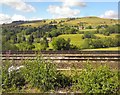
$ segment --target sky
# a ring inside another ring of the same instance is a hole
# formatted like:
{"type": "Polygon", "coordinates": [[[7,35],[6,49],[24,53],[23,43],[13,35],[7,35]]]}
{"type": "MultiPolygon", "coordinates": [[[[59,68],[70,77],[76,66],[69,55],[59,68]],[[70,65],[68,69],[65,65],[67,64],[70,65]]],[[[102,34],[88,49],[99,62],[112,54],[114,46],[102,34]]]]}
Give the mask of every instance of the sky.
{"type": "Polygon", "coordinates": [[[110,18],[114,19],[118,18],[118,2],[108,2],[104,0],[104,2],[97,2],[94,0],[96,2],[90,1],[92,2],[88,1],[90,2],[83,0],[55,0],[51,2],[50,1],[50,0],[45,1],[37,0],[37,3],[36,0],[3,0],[1,1],[0,2],[0,24],[5,23],[9,23],[13,21],[24,20],[33,20],[50,19],[60,18],[75,17],[82,17],[91,16],[95,16],[103,18],[110,18]]]}

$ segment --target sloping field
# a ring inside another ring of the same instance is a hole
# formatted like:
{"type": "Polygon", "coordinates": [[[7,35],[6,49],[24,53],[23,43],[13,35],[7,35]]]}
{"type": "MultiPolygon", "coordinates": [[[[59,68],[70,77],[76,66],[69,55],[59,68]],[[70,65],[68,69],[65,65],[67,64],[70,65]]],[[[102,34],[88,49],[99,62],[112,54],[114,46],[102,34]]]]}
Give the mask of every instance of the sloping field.
{"type": "Polygon", "coordinates": [[[109,25],[118,23],[118,21],[113,19],[105,19],[97,17],[82,17],[84,18],[80,18],[73,20],[70,21],[65,23],[65,24],[69,25],[73,24],[71,25],[78,25],[78,23],[82,22],[83,24],[87,26],[90,25],[95,26],[104,24],[108,24],[109,25]]]}
{"type": "Polygon", "coordinates": [[[55,20],[58,24],[61,20],[65,22],[62,22],[63,25],[71,25],[69,26],[74,25],[80,25],[80,23],[84,23],[82,24],[86,26],[93,25],[91,26],[96,26],[104,24],[105,26],[105,24],[110,25],[119,23],[118,22],[118,21],[114,19],[107,19],[96,17],[84,17],[80,18],[77,18],[73,20],[68,20],[68,18],[64,18],[56,19],[44,20],[47,22],[41,22],[43,21],[32,23],[27,23],[19,25],[21,26],[26,26],[37,27],[43,25],[51,23],[50,22],[55,20]]]}
{"type": "Polygon", "coordinates": [[[84,44],[84,40],[82,39],[82,35],[84,34],[64,34],[66,35],[61,35],[57,37],[61,37],[67,40],[69,37],[71,41],[71,44],[76,45],[74,46],[80,47],[83,42],[84,44]]]}

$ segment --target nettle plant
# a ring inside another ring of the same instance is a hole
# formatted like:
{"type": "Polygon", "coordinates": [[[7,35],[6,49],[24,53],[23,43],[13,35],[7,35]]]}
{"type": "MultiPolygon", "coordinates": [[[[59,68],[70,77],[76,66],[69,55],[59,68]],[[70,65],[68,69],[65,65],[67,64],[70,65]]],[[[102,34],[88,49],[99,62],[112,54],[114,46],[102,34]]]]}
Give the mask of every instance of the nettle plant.
{"type": "Polygon", "coordinates": [[[117,93],[119,88],[118,76],[118,72],[114,71],[113,71],[109,68],[106,66],[100,66],[96,68],[94,68],[89,64],[88,64],[84,67],[86,68],[82,70],[81,73],[78,74],[77,72],[73,77],[73,88],[77,90],[82,91],[84,93],[117,93]]]}
{"type": "Polygon", "coordinates": [[[57,74],[58,74],[57,71],[55,64],[54,64],[50,62],[46,62],[46,61],[41,58],[43,57],[36,57],[38,58],[33,61],[27,60],[29,61],[25,61],[25,69],[23,71],[25,78],[26,76],[26,81],[31,84],[32,87],[36,87],[42,90],[42,91],[46,91],[54,89],[55,82],[57,74]]]}
{"type": "Polygon", "coordinates": [[[39,89],[42,92],[46,92],[59,90],[59,88],[64,88],[70,85],[72,81],[71,79],[58,71],[55,64],[51,63],[53,61],[45,61],[41,55],[38,55],[35,60],[25,60],[21,62],[23,62],[21,66],[14,66],[9,61],[4,63],[3,67],[2,78],[2,87],[4,92],[19,92],[24,91],[27,86],[30,88],[34,87],[39,89]],[[16,69],[19,67],[21,69],[16,69]]]}

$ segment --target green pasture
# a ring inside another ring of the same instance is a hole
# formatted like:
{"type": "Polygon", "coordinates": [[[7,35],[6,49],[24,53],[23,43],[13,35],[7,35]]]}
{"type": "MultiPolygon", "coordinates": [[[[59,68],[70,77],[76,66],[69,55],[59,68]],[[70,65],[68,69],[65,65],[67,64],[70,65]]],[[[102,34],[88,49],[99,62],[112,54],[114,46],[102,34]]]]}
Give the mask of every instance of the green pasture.
{"type": "Polygon", "coordinates": [[[80,25],[80,23],[83,23],[84,26],[88,26],[91,25],[92,26],[105,25],[105,24],[110,25],[116,24],[119,22],[117,20],[111,19],[107,19],[96,17],[81,17],[83,18],[78,18],[74,20],[67,21],[69,19],[67,18],[53,19],[48,19],[50,20],[46,19],[45,21],[47,21],[45,23],[43,22],[27,23],[19,25],[22,26],[26,26],[37,27],[42,25],[49,24],[49,22],[54,21],[54,20],[57,21],[58,24],[61,20],[66,21],[62,23],[64,25],[70,25],[68,26],[76,25],[80,25]]]}
{"type": "MultiPolygon", "coordinates": [[[[82,39],[83,34],[65,34],[57,36],[63,38],[67,40],[68,39],[72,40],[71,41],[70,43],[78,47],[82,47],[83,43],[84,43],[85,39],[82,39]]],[[[107,37],[115,37],[116,35],[120,35],[118,34],[113,34],[109,36],[106,36],[102,34],[95,34],[96,37],[104,38],[107,37]]],[[[109,49],[112,50],[116,50],[118,48],[116,47],[117,48],[114,47],[109,49]]],[[[50,42],[49,45],[50,47],[48,48],[52,49],[52,46],[50,42]]],[[[104,48],[103,47],[103,49],[104,49],[104,48]]],[[[108,48],[107,47],[107,49],[108,49],[108,48]]]]}
{"type": "Polygon", "coordinates": [[[65,23],[65,24],[70,25],[78,25],[80,22],[84,24],[83,25],[87,26],[91,25],[94,26],[106,24],[109,25],[118,23],[118,21],[117,20],[109,19],[105,19],[97,17],[82,17],[84,18],[80,18],[66,22],[65,23]]]}
{"type": "Polygon", "coordinates": [[[113,50],[118,51],[120,48],[120,47],[112,47],[108,48],[104,48],[92,49],[84,49],[87,50],[97,50],[95,51],[100,50],[102,50],[105,51],[103,50],[107,51],[105,50],[115,51],[113,50]]]}
{"type": "Polygon", "coordinates": [[[79,47],[84,43],[84,39],[82,39],[82,35],[84,34],[67,34],[63,35],[57,36],[63,38],[67,40],[68,39],[72,40],[71,41],[70,43],[78,47],[79,47]]]}

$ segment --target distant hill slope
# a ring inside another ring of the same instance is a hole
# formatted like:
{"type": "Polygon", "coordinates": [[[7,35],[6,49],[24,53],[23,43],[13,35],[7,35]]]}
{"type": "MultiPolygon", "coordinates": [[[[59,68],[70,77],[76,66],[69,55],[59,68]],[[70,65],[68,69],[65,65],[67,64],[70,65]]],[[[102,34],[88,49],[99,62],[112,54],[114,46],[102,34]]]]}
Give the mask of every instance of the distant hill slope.
{"type": "Polygon", "coordinates": [[[110,19],[102,18],[92,16],[90,17],[73,18],[68,18],[54,19],[43,20],[35,21],[29,21],[29,23],[27,22],[20,24],[20,26],[27,26],[36,27],[47,24],[52,24],[63,25],[78,26],[78,25],[81,26],[79,25],[89,26],[89,25],[93,26],[104,25],[102,24],[107,25],[111,25],[119,23],[118,22],[118,20],[114,19],[110,19]]]}

